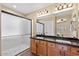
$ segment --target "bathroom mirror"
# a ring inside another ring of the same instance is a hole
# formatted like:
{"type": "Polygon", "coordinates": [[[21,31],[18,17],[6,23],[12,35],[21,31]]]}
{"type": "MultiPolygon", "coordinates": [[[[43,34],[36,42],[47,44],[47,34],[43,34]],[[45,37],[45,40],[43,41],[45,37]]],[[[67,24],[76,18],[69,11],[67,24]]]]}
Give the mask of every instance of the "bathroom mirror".
{"type": "Polygon", "coordinates": [[[72,37],[77,38],[78,36],[78,26],[77,28],[78,24],[78,23],[77,19],[78,21],[77,17],[72,17],[74,10],[70,11],[67,11],[67,13],[64,12],[63,14],[59,13],[62,15],[57,15],[56,18],[56,33],[61,36],[66,37],[72,37]]]}
{"type": "MultiPolygon", "coordinates": [[[[75,37],[73,38],[79,38],[79,29],[78,31],[79,27],[79,19],[78,21],[79,18],[78,17],[79,15],[77,15],[73,17],[73,13],[76,14],[77,14],[78,13],[76,9],[76,13],[75,12],[75,8],[74,10],[71,6],[71,8],[60,10],[62,11],[57,11],[52,13],[52,14],[47,16],[47,15],[39,17],[37,19],[38,22],[43,23],[44,27],[43,28],[43,34],[46,35],[57,36],[57,35],[61,37],[61,36],[66,37],[73,37],[71,38],[75,37]],[[53,17],[54,15],[54,19],[53,17]],[[76,21],[75,22],[75,20],[76,20],[76,21]]],[[[37,25],[37,27],[38,27],[38,26],[37,25]]]]}
{"type": "Polygon", "coordinates": [[[70,37],[70,29],[69,31],[70,27],[70,22],[71,18],[70,20],[71,17],[65,16],[63,17],[58,17],[56,23],[56,31],[57,35],[66,37],[70,37]]]}
{"type": "MultiPolygon", "coordinates": [[[[55,34],[55,29],[54,31],[55,27],[55,21],[52,17],[48,17],[42,18],[43,17],[37,19],[37,23],[39,23],[43,24],[44,28],[43,26],[43,34],[46,35],[54,36],[55,34]]],[[[37,27],[37,28],[42,28],[40,26],[38,27],[38,24],[37,27]]],[[[38,31],[39,29],[36,30],[38,31]]],[[[37,32],[37,34],[38,34],[38,33],[37,32]]]]}

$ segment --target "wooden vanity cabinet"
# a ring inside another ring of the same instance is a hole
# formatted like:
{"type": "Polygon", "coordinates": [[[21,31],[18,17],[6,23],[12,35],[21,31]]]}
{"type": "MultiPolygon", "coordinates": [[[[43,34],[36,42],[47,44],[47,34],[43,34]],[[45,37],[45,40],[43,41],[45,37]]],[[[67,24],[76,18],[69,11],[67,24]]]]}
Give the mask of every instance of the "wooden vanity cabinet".
{"type": "Polygon", "coordinates": [[[79,47],[76,47],[62,44],[52,42],[42,41],[44,40],[31,39],[31,52],[37,55],[43,56],[47,56],[45,55],[50,56],[79,56],[79,47]]]}
{"type": "Polygon", "coordinates": [[[47,55],[50,56],[59,56],[60,55],[60,51],[56,48],[56,44],[54,43],[52,43],[48,42],[47,45],[47,55]]]}

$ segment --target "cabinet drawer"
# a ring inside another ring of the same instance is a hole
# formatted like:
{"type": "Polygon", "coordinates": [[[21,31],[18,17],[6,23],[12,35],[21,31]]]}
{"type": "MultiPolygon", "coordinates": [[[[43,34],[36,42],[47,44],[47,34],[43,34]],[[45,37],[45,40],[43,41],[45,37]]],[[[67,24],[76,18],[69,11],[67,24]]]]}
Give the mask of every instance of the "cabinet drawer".
{"type": "Polygon", "coordinates": [[[55,43],[52,43],[48,42],[48,44],[47,42],[48,46],[53,47],[55,47],[55,43]]]}
{"type": "Polygon", "coordinates": [[[74,53],[79,55],[79,48],[75,47],[71,47],[71,53],[74,53]]]}
{"type": "Polygon", "coordinates": [[[46,45],[46,41],[39,41],[39,45],[46,45]]]}
{"type": "Polygon", "coordinates": [[[56,44],[56,47],[61,50],[65,47],[64,46],[60,44],[56,44]]]}
{"type": "Polygon", "coordinates": [[[44,56],[46,56],[47,50],[46,48],[48,48],[44,45],[39,45],[39,47],[37,49],[37,55],[44,56]]]}
{"type": "Polygon", "coordinates": [[[56,44],[56,46],[57,48],[66,52],[70,52],[70,46],[65,45],[61,44],[56,44]]]}

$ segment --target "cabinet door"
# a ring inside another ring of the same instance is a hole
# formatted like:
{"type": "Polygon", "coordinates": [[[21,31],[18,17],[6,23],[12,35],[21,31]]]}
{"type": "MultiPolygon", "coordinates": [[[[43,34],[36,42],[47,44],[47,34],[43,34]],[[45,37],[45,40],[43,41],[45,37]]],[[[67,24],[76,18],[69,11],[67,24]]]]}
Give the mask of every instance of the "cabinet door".
{"type": "Polygon", "coordinates": [[[66,46],[67,48],[68,49],[64,50],[65,56],[71,56],[70,53],[71,55],[71,51],[70,46],[66,46]]]}
{"type": "Polygon", "coordinates": [[[48,49],[47,52],[48,56],[59,56],[60,54],[60,50],[57,49],[55,43],[51,43],[49,41],[47,45],[48,49]]]}
{"type": "Polygon", "coordinates": [[[36,54],[36,50],[37,40],[33,39],[31,39],[31,52],[35,54],[36,54]]]}
{"type": "Polygon", "coordinates": [[[31,52],[35,54],[36,52],[36,43],[34,39],[31,39],[31,52]]]}
{"type": "Polygon", "coordinates": [[[39,41],[39,43],[37,47],[37,55],[44,56],[46,56],[46,41],[39,41]]]}
{"type": "Polygon", "coordinates": [[[75,56],[79,56],[79,47],[71,47],[71,54],[73,54],[75,56]]]}
{"type": "Polygon", "coordinates": [[[37,54],[41,56],[46,56],[46,46],[40,45],[38,50],[40,51],[37,53],[37,54]]]}

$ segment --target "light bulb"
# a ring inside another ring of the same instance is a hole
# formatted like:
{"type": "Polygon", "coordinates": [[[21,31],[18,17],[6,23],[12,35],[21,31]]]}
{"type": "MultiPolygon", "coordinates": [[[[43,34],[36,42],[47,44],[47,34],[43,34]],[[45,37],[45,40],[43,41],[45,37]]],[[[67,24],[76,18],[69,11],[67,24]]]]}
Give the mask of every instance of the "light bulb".
{"type": "Polygon", "coordinates": [[[64,10],[66,7],[67,9],[67,4],[65,2],[63,5],[64,10]]]}
{"type": "Polygon", "coordinates": [[[72,7],[72,4],[70,3],[69,2],[68,7],[72,7]]]}
{"type": "Polygon", "coordinates": [[[58,7],[56,6],[55,10],[58,10],[58,7]]]}
{"type": "Polygon", "coordinates": [[[60,3],[59,10],[63,9],[62,8],[62,5],[60,3]]]}

